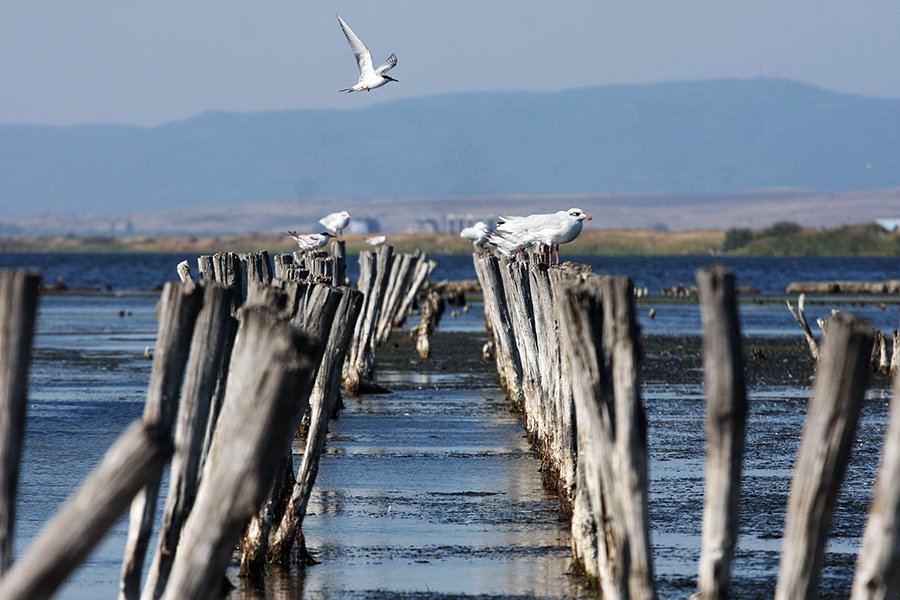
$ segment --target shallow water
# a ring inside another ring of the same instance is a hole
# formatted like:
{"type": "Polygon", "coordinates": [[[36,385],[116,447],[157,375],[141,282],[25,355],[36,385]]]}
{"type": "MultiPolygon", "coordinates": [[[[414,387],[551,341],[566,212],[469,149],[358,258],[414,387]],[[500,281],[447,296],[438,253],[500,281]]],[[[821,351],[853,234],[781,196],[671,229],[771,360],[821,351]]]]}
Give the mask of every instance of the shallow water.
{"type": "MultiPolygon", "coordinates": [[[[446,314],[434,343],[436,359],[423,362],[412,353],[407,340],[394,337],[383,355],[377,378],[395,393],[354,399],[334,424],[305,526],[308,546],[322,563],[303,572],[271,573],[260,590],[238,587],[230,597],[428,597],[437,593],[561,597],[590,595],[567,573],[569,556],[567,524],[559,522],[555,497],[542,490],[538,461],[529,448],[516,415],[508,410],[491,369],[478,358],[485,338],[482,308],[476,303],[468,313],[446,314]]],[[[33,361],[28,419],[18,510],[16,549],[19,554],[129,423],[141,415],[151,363],[143,358],[144,347],[152,346],[156,337],[155,294],[111,294],[98,296],[52,295],[42,296],[33,361]]],[[[693,303],[639,303],[638,312],[645,338],[644,396],[649,422],[652,542],[660,597],[684,597],[693,589],[699,548],[703,458],[703,399],[699,352],[699,308],[693,303]]],[[[736,598],[770,597],[774,585],[790,475],[808,399],[812,370],[802,337],[782,303],[741,305],[742,325],[754,358],[749,359],[750,411],[740,540],[734,566],[736,598]]],[[[837,505],[822,595],[846,596],[880,451],[890,393],[884,379],[868,393],[853,460],[837,505]]],[[[115,597],[127,525],[123,518],[61,592],[61,598],[115,597]]],[[[884,328],[900,326],[898,305],[847,305],[841,309],[866,312],[884,328]]]]}

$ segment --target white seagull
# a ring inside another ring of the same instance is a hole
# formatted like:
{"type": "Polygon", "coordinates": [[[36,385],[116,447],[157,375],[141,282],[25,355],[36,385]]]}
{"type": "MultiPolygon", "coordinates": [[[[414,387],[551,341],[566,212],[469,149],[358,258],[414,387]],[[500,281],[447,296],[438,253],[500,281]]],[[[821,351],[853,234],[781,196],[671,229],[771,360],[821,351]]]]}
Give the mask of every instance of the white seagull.
{"type": "Polygon", "coordinates": [[[327,231],[319,233],[307,234],[299,234],[295,231],[289,231],[284,234],[294,238],[302,252],[308,252],[316,250],[325,246],[328,242],[330,238],[337,237],[327,231]]]}
{"type": "Polygon", "coordinates": [[[464,228],[460,233],[460,237],[471,241],[477,252],[482,253],[484,245],[488,240],[492,229],[483,221],[479,221],[470,227],[464,228]]]}
{"type": "Polygon", "coordinates": [[[347,227],[350,221],[351,217],[350,213],[345,210],[338,212],[332,213],[322,218],[319,222],[321,224],[329,231],[336,234],[341,237],[343,229],[347,227]]]}
{"type": "Polygon", "coordinates": [[[386,243],[387,239],[385,235],[379,235],[375,236],[371,236],[364,241],[373,246],[378,246],[382,245],[386,243]]]}
{"type": "MultiPolygon", "coordinates": [[[[582,232],[583,221],[593,219],[578,207],[569,209],[550,214],[536,214],[523,217],[502,217],[494,233],[509,244],[514,244],[519,248],[524,248],[537,243],[546,246],[548,250],[547,263],[551,263],[551,254],[555,249],[556,264],[560,264],[559,251],[559,245],[573,241],[582,232]]],[[[502,251],[506,252],[502,243],[492,240],[502,251]]]]}
{"type": "Polygon", "coordinates": [[[356,58],[359,72],[359,81],[351,87],[340,90],[341,92],[370,91],[386,84],[391,81],[398,81],[385,74],[397,64],[397,55],[392,53],[385,62],[376,69],[374,68],[370,50],[338,14],[338,20],[356,58]]]}

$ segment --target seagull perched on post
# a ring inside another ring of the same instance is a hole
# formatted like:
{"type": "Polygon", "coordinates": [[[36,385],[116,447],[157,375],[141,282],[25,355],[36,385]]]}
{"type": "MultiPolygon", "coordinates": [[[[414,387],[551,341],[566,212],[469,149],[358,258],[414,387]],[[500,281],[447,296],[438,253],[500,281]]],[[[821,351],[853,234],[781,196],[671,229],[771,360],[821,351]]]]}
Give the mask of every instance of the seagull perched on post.
{"type": "Polygon", "coordinates": [[[359,72],[359,81],[351,87],[340,90],[342,92],[369,91],[382,86],[391,81],[398,81],[385,74],[397,64],[397,55],[392,53],[385,62],[376,69],[373,66],[371,52],[363,42],[339,15],[336,16],[356,58],[359,72]]]}
{"type": "Polygon", "coordinates": [[[332,213],[322,218],[319,222],[321,224],[329,231],[341,237],[343,229],[347,227],[350,221],[351,217],[350,213],[345,210],[338,212],[332,213]]]}
{"type": "Polygon", "coordinates": [[[547,248],[546,263],[551,264],[551,255],[555,249],[556,264],[560,264],[559,245],[573,241],[581,232],[584,220],[592,220],[592,218],[579,208],[570,209],[550,214],[535,214],[523,217],[501,217],[493,233],[489,235],[489,242],[498,247],[504,254],[511,254],[517,250],[523,249],[535,244],[540,244],[547,248]]]}
{"type": "Polygon", "coordinates": [[[460,233],[460,237],[468,240],[472,242],[475,249],[478,253],[482,253],[484,245],[488,240],[492,229],[483,221],[478,221],[472,226],[464,228],[460,233]]]}
{"type": "Polygon", "coordinates": [[[284,234],[294,238],[302,252],[310,252],[322,248],[328,243],[329,239],[337,236],[327,231],[319,233],[307,234],[299,234],[295,231],[289,231],[284,234]]]}

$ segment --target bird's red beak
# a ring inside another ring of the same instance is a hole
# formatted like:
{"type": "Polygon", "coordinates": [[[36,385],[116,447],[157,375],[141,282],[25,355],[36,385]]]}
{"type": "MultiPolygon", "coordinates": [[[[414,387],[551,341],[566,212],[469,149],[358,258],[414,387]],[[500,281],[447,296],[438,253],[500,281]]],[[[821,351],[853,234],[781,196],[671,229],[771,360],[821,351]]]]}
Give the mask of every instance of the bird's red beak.
{"type": "Polygon", "coordinates": [[[585,214],[584,217],[585,220],[592,220],[592,217],[589,215],[585,214]]]}

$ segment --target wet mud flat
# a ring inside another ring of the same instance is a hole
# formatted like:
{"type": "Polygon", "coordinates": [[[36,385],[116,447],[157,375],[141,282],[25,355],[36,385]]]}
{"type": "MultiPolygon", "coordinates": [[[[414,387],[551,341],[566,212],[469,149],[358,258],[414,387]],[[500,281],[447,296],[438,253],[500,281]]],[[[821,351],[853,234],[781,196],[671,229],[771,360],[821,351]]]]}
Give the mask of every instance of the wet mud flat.
{"type": "MultiPolygon", "coordinates": [[[[815,365],[809,355],[801,335],[782,337],[744,337],[745,374],[748,387],[749,408],[741,493],[740,534],[733,566],[732,598],[770,598],[774,595],[790,482],[812,388],[815,365]]],[[[649,426],[650,476],[650,512],[657,587],[661,597],[684,597],[694,591],[700,551],[704,477],[704,405],[700,336],[647,336],[643,338],[643,394],[649,426]]],[[[859,541],[864,529],[884,437],[891,395],[890,378],[872,376],[858,427],[857,440],[837,503],[818,597],[849,598],[859,541]]]]}

